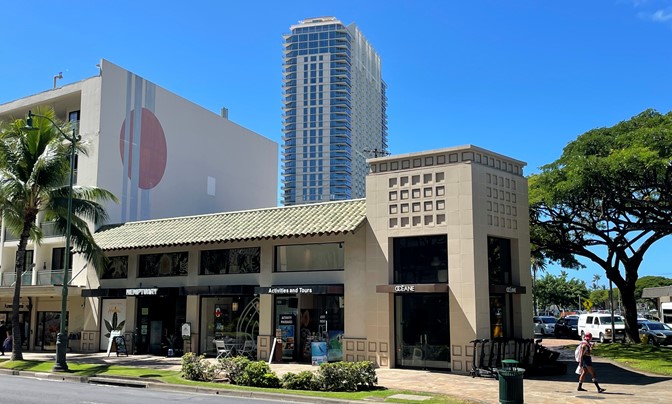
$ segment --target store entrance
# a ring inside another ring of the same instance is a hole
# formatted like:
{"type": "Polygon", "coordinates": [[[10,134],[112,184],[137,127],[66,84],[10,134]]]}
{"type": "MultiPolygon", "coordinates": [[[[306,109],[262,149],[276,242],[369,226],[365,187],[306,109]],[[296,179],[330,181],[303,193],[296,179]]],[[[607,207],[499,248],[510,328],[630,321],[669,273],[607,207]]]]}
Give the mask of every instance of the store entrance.
{"type": "Polygon", "coordinates": [[[169,349],[173,349],[174,356],[181,355],[183,351],[183,341],[181,337],[181,326],[186,320],[186,296],[155,296],[153,297],[142,297],[138,298],[137,324],[139,325],[139,334],[137,344],[137,354],[149,354],[166,356],[169,349]]]}
{"type": "Polygon", "coordinates": [[[450,336],[448,295],[435,293],[395,294],[395,325],[396,367],[450,369],[450,336]]]}
{"type": "Polygon", "coordinates": [[[282,361],[294,361],[302,363],[325,362],[334,362],[343,360],[342,348],[341,343],[344,330],[343,305],[343,295],[331,295],[301,294],[299,295],[289,295],[275,296],[275,329],[282,337],[282,361]]]}

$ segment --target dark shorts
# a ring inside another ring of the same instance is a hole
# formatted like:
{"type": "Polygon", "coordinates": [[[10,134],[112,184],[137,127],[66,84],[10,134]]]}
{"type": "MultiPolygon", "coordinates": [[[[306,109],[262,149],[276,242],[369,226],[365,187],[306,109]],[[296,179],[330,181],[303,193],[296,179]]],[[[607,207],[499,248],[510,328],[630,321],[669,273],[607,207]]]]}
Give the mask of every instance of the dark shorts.
{"type": "Polygon", "coordinates": [[[584,367],[593,366],[592,360],[591,356],[583,356],[581,362],[581,367],[584,367]]]}

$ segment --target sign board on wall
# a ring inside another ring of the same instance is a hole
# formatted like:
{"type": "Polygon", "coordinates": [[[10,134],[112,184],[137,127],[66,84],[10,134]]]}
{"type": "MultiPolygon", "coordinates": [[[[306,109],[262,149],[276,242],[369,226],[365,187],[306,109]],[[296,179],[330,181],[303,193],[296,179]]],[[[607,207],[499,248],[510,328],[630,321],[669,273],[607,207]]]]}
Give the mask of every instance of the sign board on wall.
{"type": "Polygon", "coordinates": [[[125,330],[126,316],[126,299],[103,299],[102,302],[101,323],[100,334],[100,348],[102,349],[109,345],[109,341],[112,331],[119,331],[122,336],[125,330]]]}
{"type": "Polygon", "coordinates": [[[181,327],[181,333],[182,339],[186,341],[191,339],[191,324],[189,323],[183,323],[181,327]]]}

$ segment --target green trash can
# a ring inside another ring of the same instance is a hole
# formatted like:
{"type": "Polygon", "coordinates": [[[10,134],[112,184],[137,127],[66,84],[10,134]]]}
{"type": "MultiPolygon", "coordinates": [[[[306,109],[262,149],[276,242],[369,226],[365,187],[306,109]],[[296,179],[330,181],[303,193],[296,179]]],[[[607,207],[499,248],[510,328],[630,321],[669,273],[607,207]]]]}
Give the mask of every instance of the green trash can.
{"type": "Polygon", "coordinates": [[[502,360],[502,367],[498,370],[499,384],[499,402],[502,404],[520,404],[524,403],[523,394],[523,382],[524,368],[517,368],[518,361],[510,359],[502,360]]]}

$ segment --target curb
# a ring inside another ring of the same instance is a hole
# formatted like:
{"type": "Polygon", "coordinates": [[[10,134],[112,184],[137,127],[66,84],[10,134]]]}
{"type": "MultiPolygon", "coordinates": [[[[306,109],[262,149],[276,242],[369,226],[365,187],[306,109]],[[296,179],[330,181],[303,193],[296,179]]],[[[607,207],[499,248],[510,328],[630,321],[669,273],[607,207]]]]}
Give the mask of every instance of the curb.
{"type": "Polygon", "coordinates": [[[73,376],[56,373],[22,371],[11,369],[0,369],[0,374],[60,381],[75,383],[98,384],[117,386],[123,387],[142,388],[175,392],[191,392],[203,394],[260,399],[309,403],[322,403],[329,404],[334,403],[357,404],[361,404],[363,401],[346,401],[316,396],[308,396],[239,390],[169,384],[165,383],[145,381],[141,381],[133,378],[125,378],[105,376],[97,376],[93,377],[85,376],[73,376]]]}

